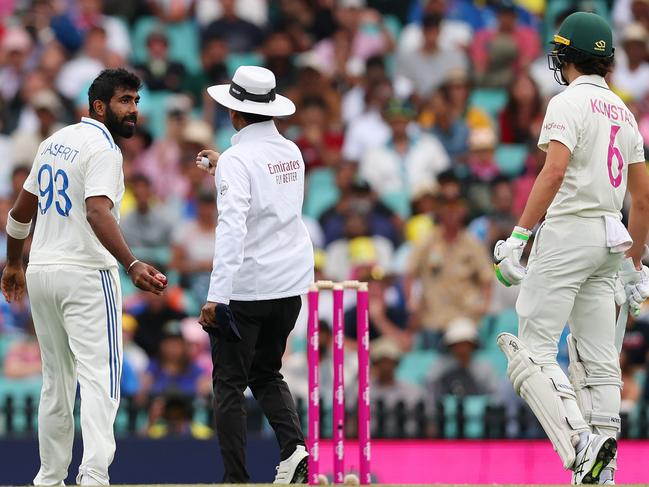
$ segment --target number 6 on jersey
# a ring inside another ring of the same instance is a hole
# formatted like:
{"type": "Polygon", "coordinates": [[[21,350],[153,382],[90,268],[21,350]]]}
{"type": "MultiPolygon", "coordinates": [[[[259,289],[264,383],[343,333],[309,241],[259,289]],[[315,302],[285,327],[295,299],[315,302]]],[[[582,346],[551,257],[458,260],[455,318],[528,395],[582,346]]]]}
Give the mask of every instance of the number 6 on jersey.
{"type": "Polygon", "coordinates": [[[609,178],[612,186],[616,188],[619,187],[622,181],[622,177],[624,162],[622,155],[619,149],[614,145],[617,134],[621,127],[618,125],[611,125],[608,150],[607,162],[609,178]],[[613,158],[617,159],[617,176],[614,176],[613,171],[613,158]]]}

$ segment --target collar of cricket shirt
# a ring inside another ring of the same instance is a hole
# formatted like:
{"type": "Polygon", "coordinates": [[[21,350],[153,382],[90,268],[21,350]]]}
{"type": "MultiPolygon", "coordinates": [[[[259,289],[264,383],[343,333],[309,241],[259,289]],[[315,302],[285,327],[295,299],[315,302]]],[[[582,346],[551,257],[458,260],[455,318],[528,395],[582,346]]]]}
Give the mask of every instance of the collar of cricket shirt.
{"type": "Polygon", "coordinates": [[[87,117],[81,117],[81,123],[92,126],[96,127],[100,131],[101,131],[110,144],[111,148],[115,148],[115,144],[111,134],[105,125],[101,122],[95,119],[87,117]]]}
{"type": "Polygon", "coordinates": [[[248,125],[231,137],[231,144],[234,145],[244,142],[253,141],[257,141],[263,137],[280,135],[274,123],[271,119],[270,121],[260,122],[248,125]]]}
{"type": "Polygon", "coordinates": [[[610,89],[606,82],[604,78],[598,75],[582,75],[574,79],[572,83],[568,86],[570,88],[583,84],[592,85],[609,90],[610,89]]]}

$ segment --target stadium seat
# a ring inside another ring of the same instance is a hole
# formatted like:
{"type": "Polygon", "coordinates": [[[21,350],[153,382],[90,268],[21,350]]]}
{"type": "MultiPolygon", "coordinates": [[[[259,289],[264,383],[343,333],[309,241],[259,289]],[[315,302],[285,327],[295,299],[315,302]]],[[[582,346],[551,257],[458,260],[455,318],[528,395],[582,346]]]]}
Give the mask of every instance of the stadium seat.
{"type": "Polygon", "coordinates": [[[258,53],[254,52],[247,52],[245,53],[229,53],[225,61],[225,64],[229,75],[233,76],[237,68],[241,66],[248,65],[263,65],[263,59],[258,53]]]}
{"type": "Polygon", "coordinates": [[[464,438],[482,438],[484,435],[484,418],[485,410],[489,402],[489,397],[484,395],[476,395],[466,396],[462,398],[452,395],[447,395],[442,398],[442,403],[444,407],[444,429],[443,436],[446,438],[457,438],[459,434],[459,427],[457,419],[459,400],[463,401],[464,430],[463,435],[464,438]]]}
{"type": "Polygon", "coordinates": [[[518,317],[515,310],[512,307],[504,310],[493,318],[491,325],[491,329],[487,336],[485,336],[482,345],[485,350],[497,349],[496,338],[499,334],[505,332],[517,335],[518,333],[518,317]]]}
{"type": "MultiPolygon", "coordinates": [[[[198,34],[199,29],[194,21],[183,21],[185,22],[168,23],[164,24],[164,30],[167,36],[169,44],[169,58],[174,61],[182,63],[189,72],[197,72],[200,68],[200,52],[198,34]]],[[[132,30],[131,42],[132,44],[132,58],[135,63],[143,63],[147,58],[147,50],[146,43],[149,33],[160,23],[155,17],[147,16],[137,20],[132,30]]]]}
{"type": "Polygon", "coordinates": [[[512,177],[521,175],[525,166],[525,161],[528,154],[528,149],[526,145],[522,144],[501,144],[496,148],[495,155],[496,162],[503,175],[512,177]]]}
{"type": "Polygon", "coordinates": [[[303,209],[303,213],[311,218],[318,219],[322,213],[338,201],[340,195],[335,183],[335,176],[333,171],[327,167],[322,169],[313,169],[307,176],[307,191],[303,209]]]}
{"type": "Polygon", "coordinates": [[[504,107],[507,102],[507,91],[500,89],[493,89],[479,88],[472,91],[469,101],[469,105],[470,107],[474,106],[482,110],[495,119],[497,115],[504,107]]]}
{"type": "Polygon", "coordinates": [[[39,401],[42,382],[41,377],[25,379],[9,379],[0,375],[0,407],[3,412],[7,398],[11,396],[13,399],[14,417],[12,422],[14,433],[23,433],[28,430],[27,425],[28,420],[25,409],[26,405],[26,398],[31,397],[33,401],[32,422],[31,427],[32,431],[36,431],[37,423],[37,406],[39,401]]]}
{"type": "Polygon", "coordinates": [[[405,382],[422,385],[433,365],[439,356],[439,353],[431,350],[419,350],[412,351],[404,355],[401,360],[397,369],[396,374],[397,379],[405,382]]]}
{"type": "Polygon", "coordinates": [[[403,218],[409,218],[411,211],[409,194],[405,191],[396,191],[392,192],[381,194],[381,201],[390,209],[403,218]]]}
{"type": "Polygon", "coordinates": [[[608,8],[605,0],[583,0],[579,1],[571,0],[553,0],[547,3],[545,12],[543,18],[543,23],[542,27],[545,44],[550,42],[556,30],[556,25],[557,17],[564,12],[574,9],[581,11],[589,11],[594,12],[602,16],[606,19],[610,21],[608,8]]]}

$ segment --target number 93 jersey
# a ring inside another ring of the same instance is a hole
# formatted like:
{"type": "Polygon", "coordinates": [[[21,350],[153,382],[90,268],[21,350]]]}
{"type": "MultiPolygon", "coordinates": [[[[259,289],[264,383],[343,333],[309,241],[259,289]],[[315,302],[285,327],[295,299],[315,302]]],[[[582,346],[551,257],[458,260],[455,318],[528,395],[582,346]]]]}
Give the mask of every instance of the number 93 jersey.
{"type": "Polygon", "coordinates": [[[597,75],[583,75],[574,80],[563,92],[555,96],[549,103],[541,131],[538,146],[546,152],[551,139],[560,142],[571,150],[571,157],[561,186],[547,212],[548,218],[567,214],[588,217],[610,215],[619,219],[626,190],[628,165],[645,161],[643,143],[635,118],[619,97],[610,90],[603,78],[597,75]]]}
{"type": "Polygon", "coordinates": [[[38,197],[38,209],[33,241],[30,253],[30,265],[70,264],[99,269],[105,269],[117,265],[116,260],[100,243],[86,219],[86,199],[95,196],[106,196],[113,202],[112,214],[119,222],[119,208],[124,192],[122,164],[122,154],[107,128],[100,121],[83,117],[81,122],[61,129],[41,143],[30,173],[23,188],[38,197]]]}

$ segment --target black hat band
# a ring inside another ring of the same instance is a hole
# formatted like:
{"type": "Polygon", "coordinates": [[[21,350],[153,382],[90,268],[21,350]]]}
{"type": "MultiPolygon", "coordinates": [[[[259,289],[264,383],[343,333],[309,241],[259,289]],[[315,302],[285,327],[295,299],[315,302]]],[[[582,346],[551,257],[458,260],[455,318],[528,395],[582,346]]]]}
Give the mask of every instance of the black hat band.
{"type": "Polygon", "coordinates": [[[269,103],[275,100],[276,96],[276,93],[274,88],[270,90],[268,94],[254,94],[247,91],[245,89],[233,82],[230,82],[229,94],[239,101],[243,101],[247,100],[255,102],[264,103],[269,103]]]}

